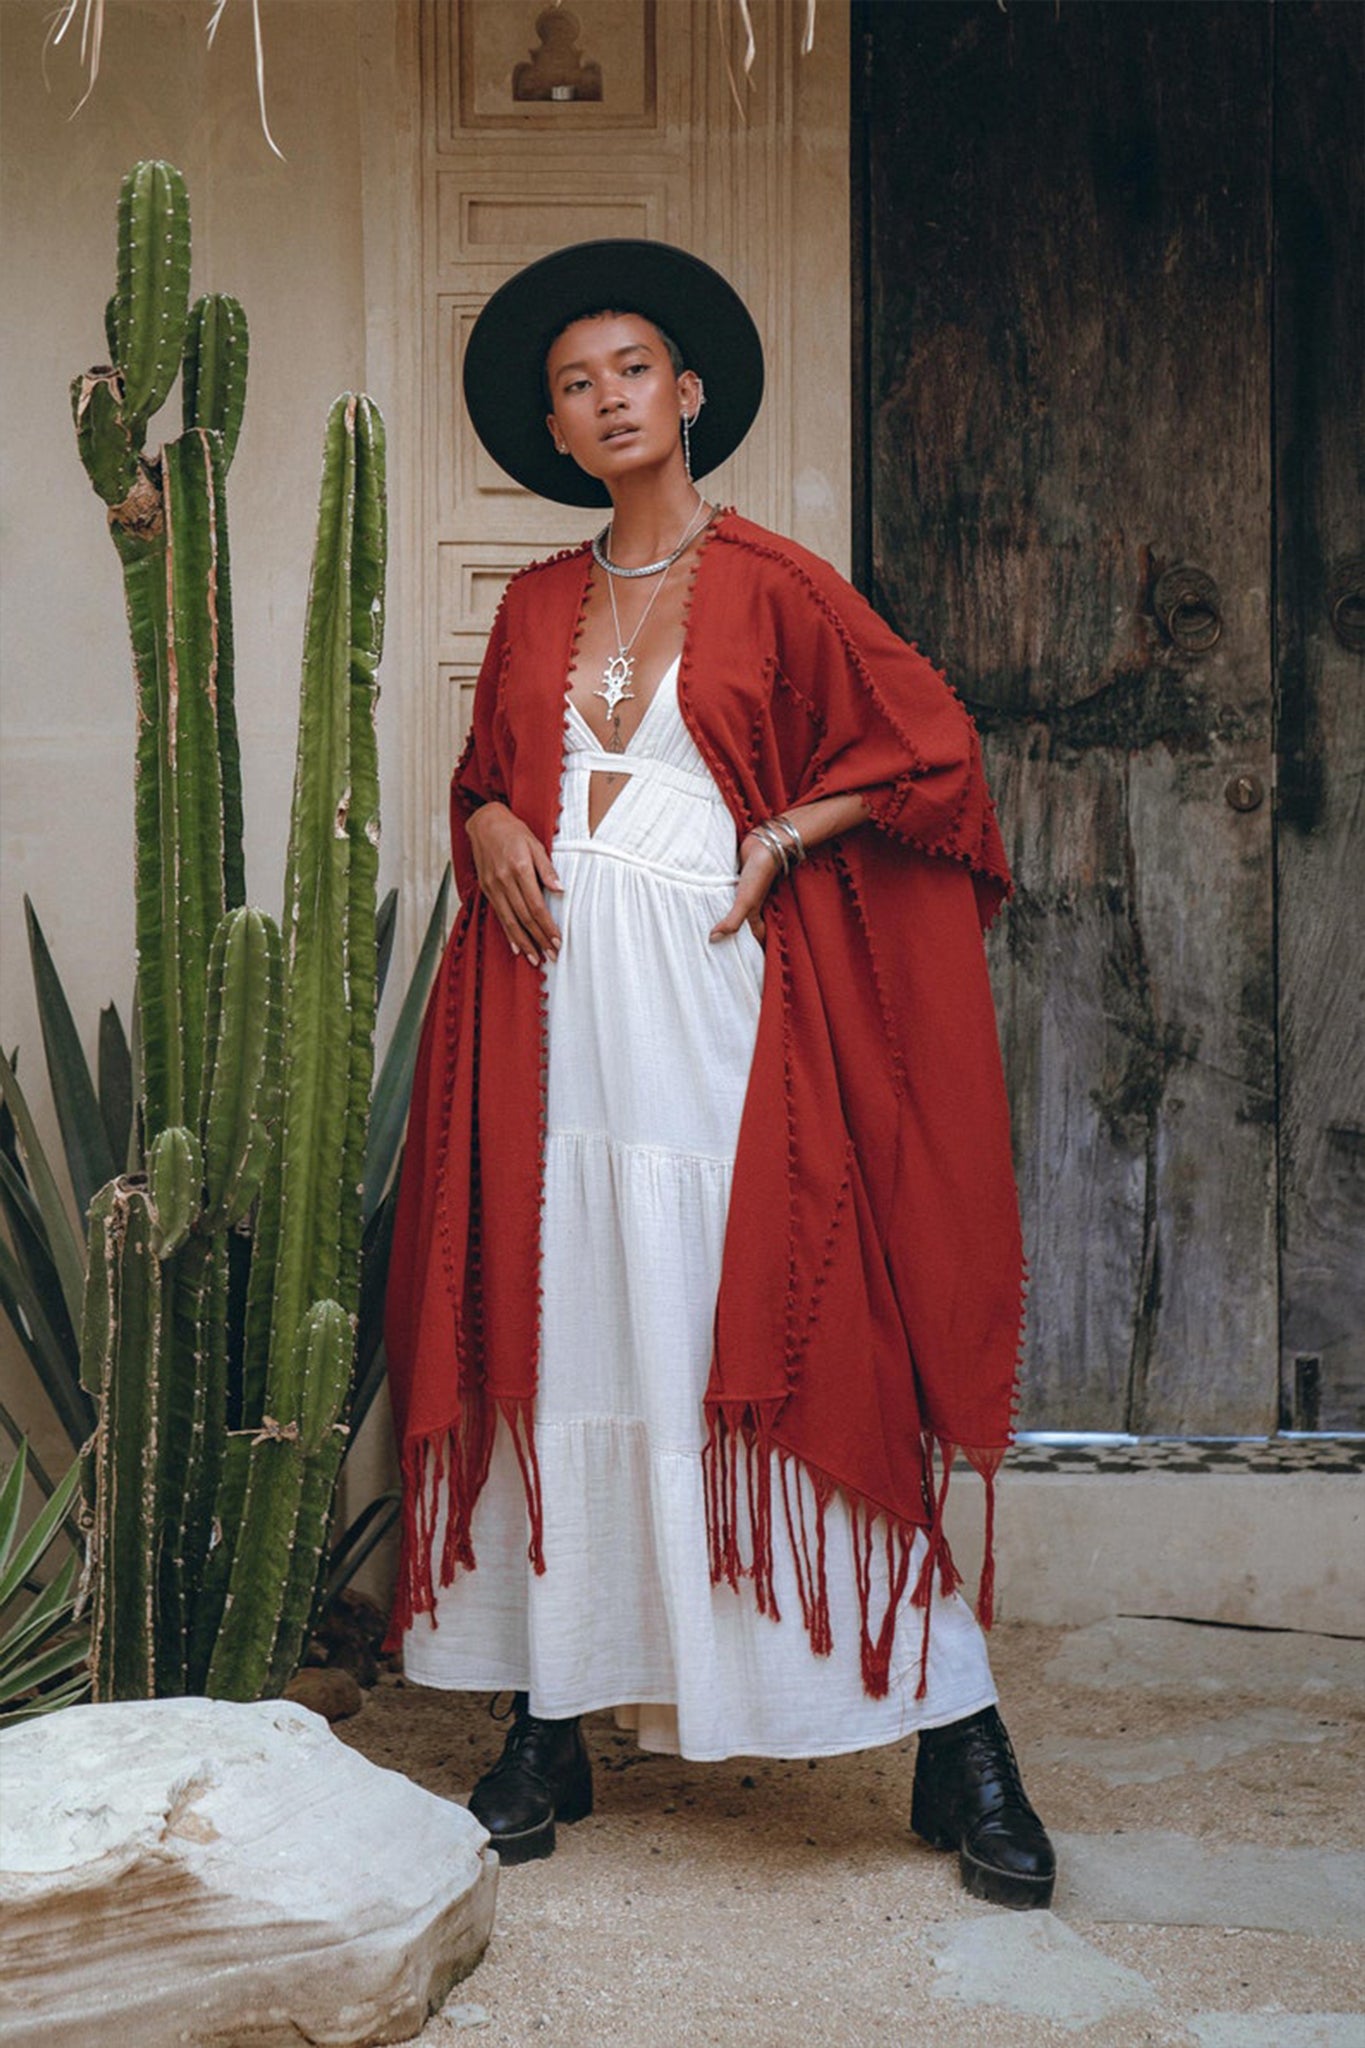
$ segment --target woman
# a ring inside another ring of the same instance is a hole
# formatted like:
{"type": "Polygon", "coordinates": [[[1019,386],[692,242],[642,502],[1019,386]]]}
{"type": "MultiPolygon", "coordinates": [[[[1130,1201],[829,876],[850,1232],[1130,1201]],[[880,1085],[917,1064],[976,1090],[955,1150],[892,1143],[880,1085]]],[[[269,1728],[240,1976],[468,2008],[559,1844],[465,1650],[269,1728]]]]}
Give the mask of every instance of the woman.
{"type": "Polygon", "coordinates": [[[825,1755],[920,1734],[911,1824],[938,1847],[958,1846],[968,1888],[1005,1904],[1046,1905],[1054,1883],[1051,1846],[1020,1785],[976,1621],[959,1595],[941,1521],[951,1459],[959,1448],[991,1480],[1009,1436],[1023,1274],[1004,1091],[980,933],[1010,885],[973,726],[941,676],[821,560],[704,499],[695,483],[739,445],[762,396],[762,348],[743,303],[709,266],[665,244],[582,243],[529,266],[491,298],[469,339],[464,386],[476,432],[505,471],[544,497],[612,508],[598,538],[514,577],[492,630],[451,801],[461,911],[423,1030],[391,1269],[387,1341],[407,1493],[395,1629],[410,1676],[434,1686],[513,1690],[512,1730],[469,1802],[508,1862],[550,1853],[556,1823],[590,1811],[593,1787],[578,1716],[611,1706],[645,1745],[695,1757],[825,1755]]]}

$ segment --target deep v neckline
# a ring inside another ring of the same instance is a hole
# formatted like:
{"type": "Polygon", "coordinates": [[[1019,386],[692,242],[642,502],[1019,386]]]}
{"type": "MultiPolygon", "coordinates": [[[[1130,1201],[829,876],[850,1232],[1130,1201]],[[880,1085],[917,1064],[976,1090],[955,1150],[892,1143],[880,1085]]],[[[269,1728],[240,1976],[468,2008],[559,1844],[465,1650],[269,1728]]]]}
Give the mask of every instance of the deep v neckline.
{"type": "Polygon", "coordinates": [[[659,699],[675,684],[682,658],[681,650],[665,670],[656,685],[636,727],[619,755],[610,750],[593,729],[571,695],[567,696],[570,718],[575,719],[595,751],[602,753],[613,752],[613,758],[623,759],[629,756],[652,717],[659,699]]]}

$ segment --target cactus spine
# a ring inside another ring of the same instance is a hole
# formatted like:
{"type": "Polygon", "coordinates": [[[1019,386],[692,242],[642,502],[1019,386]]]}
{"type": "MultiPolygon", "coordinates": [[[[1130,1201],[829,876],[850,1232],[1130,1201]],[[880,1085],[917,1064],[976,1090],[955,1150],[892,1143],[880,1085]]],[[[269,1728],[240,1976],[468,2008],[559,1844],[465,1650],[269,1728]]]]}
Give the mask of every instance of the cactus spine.
{"type": "Polygon", "coordinates": [[[119,205],[118,284],[105,315],[114,368],[92,370],[72,385],[77,442],[122,560],[139,706],[135,817],[139,1004],[147,1174],[113,1181],[92,1203],[82,1369],[102,1415],[93,1448],[96,1698],[198,1690],[247,1699],[288,1680],[307,1635],[345,1434],[359,1287],[362,1174],[373,1058],[378,801],[374,716],[385,554],[383,422],[363,396],[338,399],[328,421],[307,630],[285,897],[285,934],[244,899],[225,482],[244,416],[248,340],[238,302],[209,296],[188,307],[190,220],[183,178],[168,164],[139,164],[125,181],[119,205]],[[181,369],[184,433],[148,457],[145,430],[181,369]],[[230,1347],[231,1301],[249,1240],[243,1335],[230,1347]]]}

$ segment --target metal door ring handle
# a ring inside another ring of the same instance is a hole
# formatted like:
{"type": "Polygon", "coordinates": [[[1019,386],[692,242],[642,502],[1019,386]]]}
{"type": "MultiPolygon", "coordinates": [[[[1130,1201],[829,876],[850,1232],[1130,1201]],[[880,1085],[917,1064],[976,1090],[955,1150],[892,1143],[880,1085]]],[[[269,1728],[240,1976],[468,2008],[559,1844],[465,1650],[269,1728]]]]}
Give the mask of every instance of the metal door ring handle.
{"type": "Polygon", "coordinates": [[[1212,576],[1194,565],[1178,564],[1164,571],[1151,594],[1153,610],[1172,645],[1184,653],[1199,655],[1207,654],[1220,640],[1223,627],[1220,592],[1212,576]]]}
{"type": "Polygon", "coordinates": [[[1206,652],[1218,643],[1222,630],[1222,619],[1216,610],[1197,600],[1182,600],[1171,611],[1168,621],[1168,630],[1173,641],[1187,651],[1206,652]]]}

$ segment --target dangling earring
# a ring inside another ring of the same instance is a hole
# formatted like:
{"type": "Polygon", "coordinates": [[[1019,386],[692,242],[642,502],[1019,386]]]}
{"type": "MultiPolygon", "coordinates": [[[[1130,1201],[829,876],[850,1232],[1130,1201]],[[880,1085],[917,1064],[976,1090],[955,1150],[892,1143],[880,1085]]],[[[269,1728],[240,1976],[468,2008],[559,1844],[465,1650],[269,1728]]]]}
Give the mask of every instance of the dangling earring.
{"type": "Polygon", "coordinates": [[[693,481],[690,442],[690,431],[705,401],[704,391],[699,384],[696,404],[691,415],[683,411],[681,415],[681,426],[686,474],[689,482],[693,481]]]}

